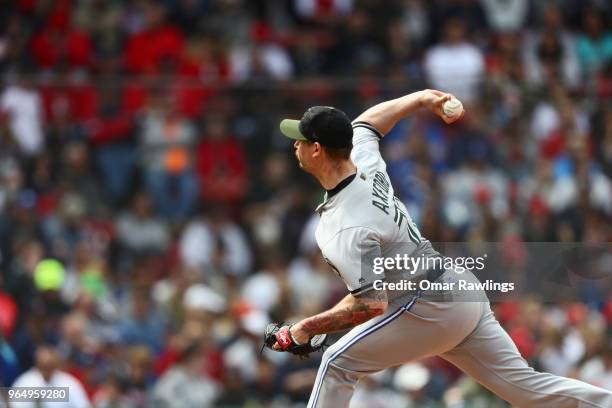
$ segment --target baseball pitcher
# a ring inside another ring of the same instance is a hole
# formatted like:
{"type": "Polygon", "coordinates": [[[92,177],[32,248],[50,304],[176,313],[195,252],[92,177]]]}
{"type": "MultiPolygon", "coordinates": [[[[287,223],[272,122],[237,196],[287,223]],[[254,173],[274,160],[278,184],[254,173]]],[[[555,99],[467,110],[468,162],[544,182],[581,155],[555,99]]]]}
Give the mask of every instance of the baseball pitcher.
{"type": "MultiPolygon", "coordinates": [[[[357,382],[365,375],[427,356],[438,356],[451,362],[484,386],[514,406],[528,408],[612,407],[612,393],[579,381],[538,372],[529,367],[510,338],[497,321],[484,294],[480,301],[462,301],[451,297],[441,301],[419,291],[391,292],[379,283],[397,281],[402,273],[391,271],[374,273],[371,262],[374,258],[407,254],[412,257],[436,257],[441,256],[420,233],[403,204],[396,198],[379,149],[379,140],[403,118],[421,108],[429,109],[447,123],[452,123],[462,115],[448,116],[443,107],[453,96],[436,90],[424,90],[379,104],[367,110],[352,122],[342,111],[332,107],[317,106],[308,109],[300,120],[284,119],[279,126],[283,134],[294,140],[295,154],[301,168],[315,177],[326,191],[324,200],[316,210],[320,216],[316,240],[327,262],[344,281],[350,293],[331,309],[288,326],[275,325],[266,331],[266,345],[276,350],[303,353],[318,349],[326,333],[352,329],[325,351],[308,404],[309,408],[332,408],[347,407],[357,382]]],[[[426,279],[432,282],[450,282],[457,276],[452,270],[430,269],[413,272],[410,279],[426,279]]],[[[477,279],[468,271],[460,279],[477,279]]]]}

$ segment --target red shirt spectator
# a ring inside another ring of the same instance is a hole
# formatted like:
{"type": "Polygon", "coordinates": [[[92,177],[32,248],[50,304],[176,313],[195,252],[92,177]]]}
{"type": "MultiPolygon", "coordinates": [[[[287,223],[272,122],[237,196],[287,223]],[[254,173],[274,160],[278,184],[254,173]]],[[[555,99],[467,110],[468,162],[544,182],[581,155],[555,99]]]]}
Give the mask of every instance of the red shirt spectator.
{"type": "Polygon", "coordinates": [[[226,129],[226,123],[220,118],[210,118],[207,122],[206,131],[207,129],[206,139],[200,144],[197,154],[197,170],[203,199],[208,202],[223,203],[236,203],[245,196],[247,188],[247,163],[242,145],[235,139],[228,137],[226,129]]]}
{"type": "Polygon", "coordinates": [[[19,313],[17,304],[12,297],[8,294],[4,292],[0,291],[0,310],[2,310],[2,313],[0,313],[0,334],[5,338],[10,338],[12,334],[14,328],[17,321],[17,317],[19,313]]]}
{"type": "Polygon", "coordinates": [[[182,32],[176,27],[166,24],[152,25],[149,29],[134,35],[128,40],[125,51],[125,63],[128,70],[134,73],[145,74],[159,73],[160,67],[166,62],[171,62],[178,63],[180,57],[183,49],[184,39],[182,32]]]}
{"type": "Polygon", "coordinates": [[[146,104],[149,97],[149,92],[145,85],[142,84],[137,81],[131,81],[125,84],[122,93],[122,111],[123,111],[131,115],[138,113],[146,104]]]}
{"type": "Polygon", "coordinates": [[[64,120],[81,121],[91,119],[97,116],[99,112],[99,92],[97,87],[87,80],[72,81],[72,83],[64,83],[60,80],[54,84],[40,87],[43,103],[45,118],[49,121],[60,121],[64,120]]]}
{"type": "Polygon", "coordinates": [[[92,61],[92,53],[93,49],[91,40],[87,34],[83,32],[75,30],[64,31],[54,28],[48,27],[36,35],[32,41],[32,52],[36,61],[41,67],[50,68],[58,65],[64,63],[71,67],[88,67],[92,61]]]}
{"type": "Polygon", "coordinates": [[[215,93],[215,89],[211,86],[201,82],[194,78],[178,77],[171,91],[172,96],[177,103],[177,110],[188,118],[195,118],[201,115],[208,100],[215,93]]]}
{"type": "Polygon", "coordinates": [[[223,83],[228,80],[230,71],[226,58],[216,49],[216,45],[207,38],[199,38],[189,42],[186,46],[180,62],[175,92],[179,107],[179,111],[188,117],[193,118],[200,115],[210,97],[216,93],[215,84],[223,83]]]}
{"type": "Polygon", "coordinates": [[[211,83],[221,81],[225,81],[229,78],[230,70],[229,64],[225,55],[214,41],[207,38],[197,38],[187,43],[184,52],[182,56],[178,74],[183,77],[194,79],[198,79],[205,83],[211,83]]]}
{"type": "Polygon", "coordinates": [[[166,23],[165,17],[166,11],[163,6],[152,1],[144,6],[145,29],[134,34],[128,41],[125,48],[124,61],[126,68],[133,73],[140,74],[155,74],[160,72],[169,62],[177,65],[183,52],[184,38],[184,33],[177,27],[166,23]]]}

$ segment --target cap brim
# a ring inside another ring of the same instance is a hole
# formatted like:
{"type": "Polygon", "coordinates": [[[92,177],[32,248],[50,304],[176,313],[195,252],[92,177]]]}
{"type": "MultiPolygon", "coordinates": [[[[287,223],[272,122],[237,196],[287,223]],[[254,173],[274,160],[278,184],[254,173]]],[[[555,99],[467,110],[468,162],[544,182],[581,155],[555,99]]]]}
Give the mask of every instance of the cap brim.
{"type": "Polygon", "coordinates": [[[299,125],[300,121],[291,119],[283,119],[280,124],[280,129],[283,134],[287,137],[294,140],[308,141],[308,139],[301,133],[299,129],[299,125]]]}

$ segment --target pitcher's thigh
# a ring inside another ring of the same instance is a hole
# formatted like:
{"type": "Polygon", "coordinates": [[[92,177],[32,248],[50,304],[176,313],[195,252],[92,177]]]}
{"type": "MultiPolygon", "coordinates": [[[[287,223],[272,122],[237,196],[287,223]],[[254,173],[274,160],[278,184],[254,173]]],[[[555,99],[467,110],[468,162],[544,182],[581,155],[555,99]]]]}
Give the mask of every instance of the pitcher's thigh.
{"type": "Polygon", "coordinates": [[[417,301],[415,305],[407,311],[403,312],[390,322],[372,330],[365,336],[363,332],[354,329],[339,341],[342,347],[333,347],[327,357],[333,361],[334,365],[360,372],[375,372],[385,368],[395,366],[425,357],[441,354],[451,349],[461,342],[472,331],[479,320],[482,312],[482,307],[478,304],[473,303],[439,304],[417,301]]]}

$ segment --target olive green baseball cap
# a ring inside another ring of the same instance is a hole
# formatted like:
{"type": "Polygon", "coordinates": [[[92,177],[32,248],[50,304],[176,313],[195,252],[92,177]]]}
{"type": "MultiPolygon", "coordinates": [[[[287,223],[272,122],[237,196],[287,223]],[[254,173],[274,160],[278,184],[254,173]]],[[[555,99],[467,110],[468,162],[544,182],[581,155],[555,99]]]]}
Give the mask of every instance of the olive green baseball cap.
{"type": "Polygon", "coordinates": [[[281,120],[280,127],[281,132],[290,139],[303,141],[318,142],[324,146],[332,148],[341,148],[352,147],[352,137],[353,133],[350,119],[344,112],[336,108],[327,106],[315,106],[308,109],[304,114],[300,120],[290,119],[281,120]]]}

